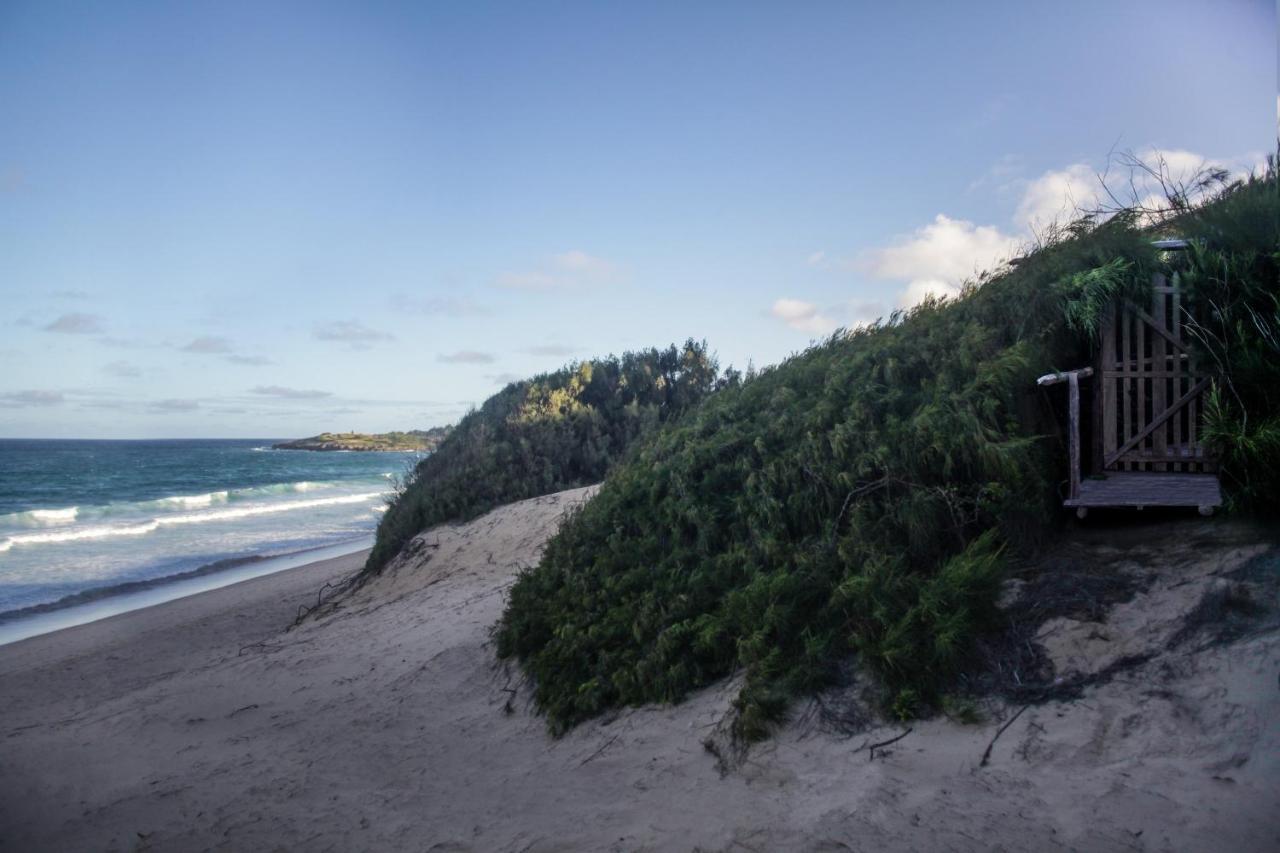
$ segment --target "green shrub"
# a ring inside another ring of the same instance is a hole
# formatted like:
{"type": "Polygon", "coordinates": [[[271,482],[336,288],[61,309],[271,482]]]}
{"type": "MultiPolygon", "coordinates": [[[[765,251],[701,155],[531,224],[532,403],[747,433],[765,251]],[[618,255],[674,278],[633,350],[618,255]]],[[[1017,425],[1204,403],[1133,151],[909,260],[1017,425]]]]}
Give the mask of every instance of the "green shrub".
{"type": "Polygon", "coordinates": [[[365,572],[378,572],[415,534],[434,524],[471,519],[499,505],[552,492],[599,482],[638,436],[685,411],[720,384],[737,381],[732,370],[720,377],[715,359],[708,354],[706,344],[688,340],[683,348],[653,349],[586,361],[509,385],[464,417],[437,449],[418,464],[381,519],[365,572]]]}
{"type": "MultiPolygon", "coordinates": [[[[1038,373],[1081,366],[1091,361],[1089,327],[1102,301],[1120,292],[1141,294],[1162,261],[1135,215],[1124,213],[1099,224],[1084,219],[1015,264],[983,276],[954,301],[930,301],[876,326],[837,335],[744,382],[712,394],[699,406],[639,441],[629,459],[612,470],[599,493],[550,540],[539,566],[519,576],[497,632],[499,656],[518,658],[536,682],[536,700],[555,732],[617,705],[678,701],[690,691],[740,669],[746,677],[736,704],[735,734],[748,740],[763,736],[795,698],[831,682],[841,663],[854,653],[882,681],[887,712],[909,717],[935,706],[971,651],[974,636],[991,624],[1004,548],[1023,549],[1046,532],[1058,506],[1055,487],[1066,474],[1062,444],[1044,440],[1060,428],[1033,382],[1038,373]]],[[[1181,234],[1207,242],[1236,234],[1220,207],[1232,205],[1277,209],[1274,172],[1178,219],[1181,234]]],[[[1275,234],[1264,231],[1229,250],[1267,254],[1274,270],[1275,234]]],[[[1276,383],[1256,397],[1273,414],[1276,383]]],[[[1273,356],[1247,383],[1274,375],[1273,356]]],[[[1274,274],[1257,286],[1274,295],[1274,274]]],[[[1235,386],[1246,381],[1244,365],[1236,365],[1235,386]]]]}

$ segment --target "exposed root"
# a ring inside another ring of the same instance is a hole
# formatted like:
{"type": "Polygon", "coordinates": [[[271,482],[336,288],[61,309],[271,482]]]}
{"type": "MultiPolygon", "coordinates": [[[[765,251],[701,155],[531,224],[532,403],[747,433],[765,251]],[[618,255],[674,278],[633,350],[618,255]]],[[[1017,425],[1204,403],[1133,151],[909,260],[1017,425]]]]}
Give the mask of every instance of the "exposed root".
{"type": "Polygon", "coordinates": [[[998,729],[987,746],[981,758],[979,766],[984,768],[988,765],[992,750],[996,742],[999,738],[1027,709],[1030,705],[1024,705],[1003,724],[998,729]]]}

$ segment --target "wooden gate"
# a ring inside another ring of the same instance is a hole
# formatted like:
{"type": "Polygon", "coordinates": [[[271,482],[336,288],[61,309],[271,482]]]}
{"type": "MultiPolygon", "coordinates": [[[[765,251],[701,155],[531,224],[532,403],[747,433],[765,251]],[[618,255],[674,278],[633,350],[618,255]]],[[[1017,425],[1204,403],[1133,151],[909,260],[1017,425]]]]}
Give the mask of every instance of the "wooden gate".
{"type": "Polygon", "coordinates": [[[1069,381],[1070,484],[1065,506],[1075,507],[1082,518],[1089,507],[1197,506],[1205,515],[1222,502],[1215,466],[1201,439],[1202,399],[1212,379],[1197,367],[1187,326],[1195,307],[1184,304],[1176,276],[1155,275],[1150,306],[1125,301],[1113,307],[1102,321],[1098,362],[1095,367],[1040,377],[1041,386],[1069,381]],[[1092,430],[1091,477],[1082,477],[1080,452],[1079,381],[1091,377],[1095,380],[1092,430]]]}
{"type": "Polygon", "coordinates": [[[1210,385],[1210,377],[1197,371],[1186,329],[1188,314],[1182,302],[1176,273],[1171,280],[1157,274],[1153,283],[1151,305],[1147,308],[1127,301],[1118,306],[1102,324],[1100,346],[1100,362],[1095,389],[1095,448],[1093,471],[1202,472],[1214,470],[1200,437],[1199,418],[1203,408],[1202,397],[1210,385]]]}

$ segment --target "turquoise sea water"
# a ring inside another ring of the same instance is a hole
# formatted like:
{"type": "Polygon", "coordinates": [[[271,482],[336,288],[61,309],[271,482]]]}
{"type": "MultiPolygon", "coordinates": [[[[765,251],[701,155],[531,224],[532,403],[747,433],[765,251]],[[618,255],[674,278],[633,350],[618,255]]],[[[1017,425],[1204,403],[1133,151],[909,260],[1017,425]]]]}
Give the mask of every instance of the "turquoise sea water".
{"type": "Polygon", "coordinates": [[[396,477],[403,476],[421,455],[406,453],[275,451],[268,440],[78,441],[0,440],[0,620],[33,607],[82,600],[196,571],[238,564],[259,557],[365,540],[372,534],[396,477]]]}

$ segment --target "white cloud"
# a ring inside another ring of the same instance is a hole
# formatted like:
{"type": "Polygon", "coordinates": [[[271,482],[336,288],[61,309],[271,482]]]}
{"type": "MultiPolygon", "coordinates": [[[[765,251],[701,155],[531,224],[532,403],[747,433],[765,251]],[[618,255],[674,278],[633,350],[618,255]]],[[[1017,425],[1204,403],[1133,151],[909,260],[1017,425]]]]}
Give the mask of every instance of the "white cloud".
{"type": "Polygon", "coordinates": [[[114,376],[124,378],[136,378],[142,375],[141,369],[134,365],[126,361],[114,361],[103,366],[103,371],[114,376]]]}
{"type": "Polygon", "coordinates": [[[519,290],[539,290],[544,291],[571,288],[588,284],[596,284],[610,281],[618,277],[619,271],[616,265],[606,260],[589,254],[579,248],[551,256],[539,269],[501,273],[493,282],[500,287],[519,290]]]}
{"type": "Polygon", "coordinates": [[[203,336],[195,339],[181,348],[181,351],[204,354],[223,354],[231,352],[231,346],[229,341],[224,337],[203,336]]]}
{"type": "Polygon", "coordinates": [[[370,328],[358,322],[352,321],[337,321],[318,326],[314,331],[314,337],[319,340],[340,342],[347,343],[352,349],[366,349],[375,343],[393,340],[394,336],[388,333],[370,328]]]}
{"type": "Polygon", "coordinates": [[[953,219],[939,213],[931,223],[918,229],[891,246],[866,253],[861,260],[862,267],[876,278],[906,282],[906,287],[897,300],[899,307],[912,307],[929,295],[947,296],[956,294],[963,281],[1011,256],[1022,242],[1021,238],[1006,233],[994,226],[979,226],[965,220],[953,219]]]}
{"type": "Polygon", "coordinates": [[[447,354],[438,354],[437,359],[440,363],[456,364],[492,364],[495,360],[493,355],[488,353],[468,350],[463,350],[447,354]]]}
{"type": "Polygon", "coordinates": [[[249,391],[253,394],[288,399],[320,399],[332,396],[331,392],[317,390],[299,389],[276,385],[256,386],[249,391]]]}
{"type": "Polygon", "coordinates": [[[775,301],[771,309],[771,314],[784,322],[791,328],[811,334],[821,336],[829,334],[837,328],[837,323],[819,312],[817,306],[811,303],[791,298],[781,298],[775,301]]]}
{"type": "Polygon", "coordinates": [[[187,399],[164,399],[148,404],[149,411],[156,413],[184,412],[197,410],[201,407],[197,400],[187,399]]]}
{"type": "Polygon", "coordinates": [[[886,316],[890,311],[883,303],[875,301],[863,301],[865,302],[854,303],[849,306],[849,311],[851,318],[850,327],[869,325],[886,316]]]}
{"type": "Polygon", "coordinates": [[[1040,231],[1057,222],[1069,221],[1075,218],[1077,210],[1097,208],[1101,203],[1100,195],[1102,191],[1097,174],[1092,168],[1084,164],[1072,164],[1064,169],[1048,171],[1027,185],[1013,217],[1016,226],[1026,231],[1040,231]]]}
{"type": "Polygon", "coordinates": [[[431,316],[435,315],[456,317],[478,315],[483,315],[491,313],[488,309],[469,300],[448,296],[441,297],[437,296],[419,297],[399,293],[391,296],[391,303],[394,310],[431,316]]]}
{"type": "Polygon", "coordinates": [[[1243,179],[1264,166],[1266,159],[1260,156],[1226,159],[1212,158],[1183,149],[1163,149],[1148,146],[1131,155],[1163,177],[1165,186],[1153,175],[1128,163],[1129,155],[1123,155],[1115,165],[1099,170],[1086,163],[1076,163],[1059,170],[1050,170],[1026,184],[1013,219],[1014,225],[1027,232],[1042,232],[1051,225],[1068,223],[1084,213],[1124,204],[1137,204],[1150,210],[1167,206],[1166,189],[1194,191],[1194,182],[1198,174],[1208,170],[1220,170],[1231,180],[1243,179]]]}
{"type": "Polygon", "coordinates": [[[50,406],[64,403],[64,395],[60,392],[44,390],[25,390],[21,391],[0,393],[0,407],[13,408],[32,406],[50,406]]]}
{"type": "Polygon", "coordinates": [[[143,342],[133,339],[124,339],[104,336],[97,339],[99,343],[105,346],[116,348],[129,349],[136,349],[145,346],[143,342]]]}
{"type": "MultiPolygon", "coordinates": [[[[1163,207],[1164,195],[1158,181],[1140,169],[1127,168],[1122,159],[1121,166],[1101,171],[1084,162],[1045,172],[1033,180],[1006,182],[1004,189],[1020,187],[1020,196],[1011,217],[1011,230],[999,225],[982,225],[938,213],[932,222],[886,247],[863,253],[854,267],[882,280],[902,283],[896,300],[899,307],[910,308],[930,296],[956,296],[963,282],[1013,256],[1052,225],[1068,223],[1087,211],[1101,209],[1119,202],[1163,207]]],[[[1186,150],[1145,148],[1134,156],[1158,171],[1174,186],[1189,183],[1202,168],[1222,169],[1232,178],[1241,178],[1258,169],[1262,158],[1224,160],[1208,158],[1186,150]]],[[[1016,161],[1006,158],[991,174],[1006,175],[1016,168],[1016,161]]]]}
{"type": "Polygon", "coordinates": [[[568,279],[541,272],[511,272],[501,274],[495,279],[495,283],[504,288],[524,290],[548,290],[565,286],[571,283],[568,279]]]}
{"type": "Polygon", "coordinates": [[[818,268],[826,268],[828,263],[825,251],[819,250],[810,254],[806,260],[806,264],[811,267],[818,268]]]}
{"type": "Polygon", "coordinates": [[[592,256],[581,250],[571,250],[566,252],[553,256],[553,263],[557,268],[569,272],[597,276],[606,276],[612,274],[614,270],[614,265],[603,259],[592,256]]]}
{"type": "Polygon", "coordinates": [[[1242,158],[1221,159],[1208,157],[1182,149],[1161,149],[1150,147],[1139,152],[1137,156],[1145,162],[1152,163],[1163,161],[1170,177],[1176,182],[1188,182],[1201,170],[1212,169],[1225,171],[1230,179],[1245,179],[1260,166],[1265,165],[1265,158],[1255,157],[1250,159],[1242,158]]]}
{"type": "Polygon", "coordinates": [[[72,312],[62,315],[52,322],[43,327],[45,331],[70,334],[95,334],[102,331],[101,318],[96,315],[72,312]]]}

